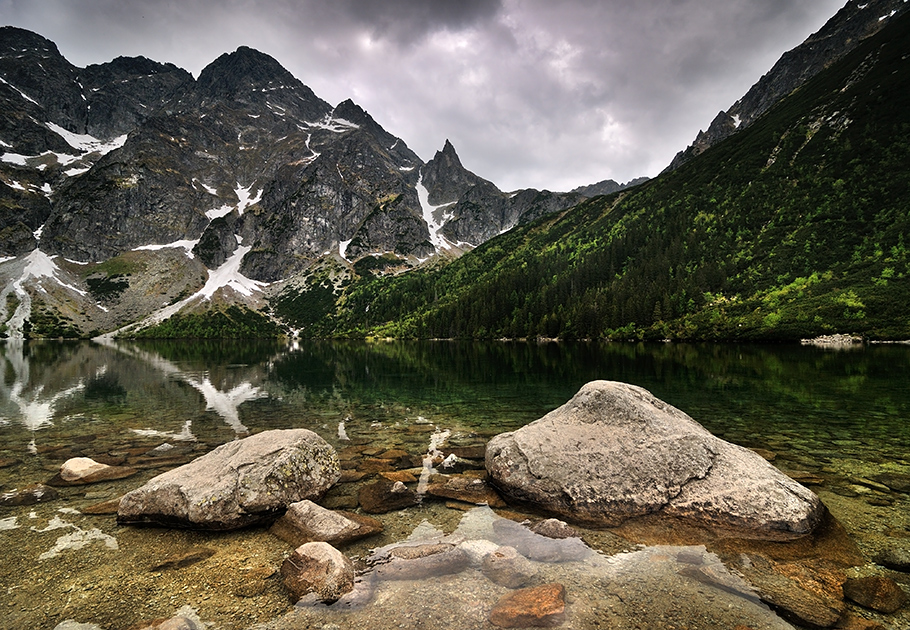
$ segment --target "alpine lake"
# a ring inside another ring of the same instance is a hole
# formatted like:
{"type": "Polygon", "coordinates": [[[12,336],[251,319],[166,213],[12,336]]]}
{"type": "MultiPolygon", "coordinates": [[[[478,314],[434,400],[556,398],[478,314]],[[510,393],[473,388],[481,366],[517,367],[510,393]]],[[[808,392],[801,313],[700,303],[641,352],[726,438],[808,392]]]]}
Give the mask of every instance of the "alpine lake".
{"type": "MultiPolygon", "coordinates": [[[[0,341],[0,491],[5,497],[28,485],[50,481],[67,458],[82,456],[139,469],[132,477],[87,485],[55,487],[58,497],[28,505],[0,505],[0,628],[137,628],[182,612],[206,628],[491,628],[488,612],[508,589],[486,580],[476,567],[454,574],[380,584],[364,607],[340,610],[325,606],[295,610],[277,571],[292,549],[264,526],[216,533],[151,527],[118,526],[114,513],[91,514],[91,507],[115,500],[159,473],[187,462],[221,444],[268,429],[308,427],[337,449],[346,477],[320,501],[325,507],[357,511],[358,488],[391,472],[419,475],[424,456],[434,447],[467,455],[466,474],[483,475],[482,448],[492,436],[527,424],[569,400],[585,382],[600,379],[632,382],[687,413],[718,437],[756,450],[817,493],[867,561],[851,570],[859,575],[872,570],[875,553],[887,544],[910,545],[910,496],[876,480],[884,475],[910,479],[910,344],[883,344],[846,346],[564,342],[118,341],[0,341]],[[395,451],[395,462],[379,455],[395,451]]],[[[790,628],[704,545],[643,544],[620,531],[577,529],[591,553],[582,560],[539,563],[540,582],[560,582],[567,592],[563,628],[790,628]],[[692,554],[698,566],[726,576],[711,583],[691,577],[692,554]]],[[[496,509],[427,496],[417,506],[374,515],[385,527],[383,533],[340,548],[350,558],[363,561],[373,549],[405,540],[484,537],[496,519],[536,521],[543,517],[512,507],[496,509]]],[[[886,616],[847,604],[857,614],[891,628],[910,628],[908,607],[886,616]]],[[[891,577],[908,588],[910,575],[893,572],[891,577]]]]}

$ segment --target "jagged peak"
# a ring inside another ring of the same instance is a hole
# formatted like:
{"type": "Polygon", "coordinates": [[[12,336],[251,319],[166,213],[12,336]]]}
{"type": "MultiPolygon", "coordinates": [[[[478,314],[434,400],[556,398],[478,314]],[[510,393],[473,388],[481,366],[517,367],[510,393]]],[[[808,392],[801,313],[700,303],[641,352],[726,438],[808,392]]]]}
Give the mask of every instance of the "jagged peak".
{"type": "Polygon", "coordinates": [[[443,148],[434,155],[433,161],[446,164],[448,166],[457,166],[463,168],[463,166],[457,153],[449,139],[446,139],[443,148]]]}
{"type": "Polygon", "coordinates": [[[302,85],[296,78],[271,56],[246,46],[241,46],[231,53],[224,53],[202,70],[197,83],[200,89],[213,95],[230,96],[236,93],[254,90],[273,84],[281,83],[288,87],[302,85]]]}
{"type": "Polygon", "coordinates": [[[377,125],[369,113],[349,98],[343,101],[336,106],[332,113],[333,117],[344,119],[361,126],[370,126],[377,125]]]}

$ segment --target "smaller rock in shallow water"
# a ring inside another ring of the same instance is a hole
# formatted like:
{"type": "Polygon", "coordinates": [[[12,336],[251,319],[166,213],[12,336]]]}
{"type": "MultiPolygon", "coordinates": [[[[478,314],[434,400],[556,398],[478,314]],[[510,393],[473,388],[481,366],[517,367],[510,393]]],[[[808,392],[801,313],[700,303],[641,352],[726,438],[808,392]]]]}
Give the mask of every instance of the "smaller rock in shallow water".
{"type": "Polygon", "coordinates": [[[65,461],[60,468],[60,475],[63,480],[69,482],[78,480],[110,467],[97,462],[87,457],[76,457],[65,461]]]}
{"type": "Polygon", "coordinates": [[[321,497],[340,477],[337,455],[331,445],[315,433],[304,428],[267,431],[222,445],[190,463],[157,476],[138,489],[126,494],[121,501],[118,512],[118,524],[155,524],[217,530],[235,529],[273,518],[293,502],[321,497]]]}
{"type": "Polygon", "coordinates": [[[138,469],[125,466],[113,466],[97,462],[90,458],[84,457],[70,458],[62,464],[58,474],[47,483],[53,486],[66,486],[83,485],[126,478],[138,473],[138,469]]]}
{"type": "Polygon", "coordinates": [[[16,489],[0,494],[0,506],[21,506],[37,504],[55,500],[59,498],[59,494],[54,488],[41,484],[32,484],[20,489],[16,489]]]}
{"type": "Polygon", "coordinates": [[[876,554],[874,561],[878,564],[893,570],[903,572],[910,572],[910,547],[889,546],[876,554]]]}
{"type": "Polygon", "coordinates": [[[297,547],[308,542],[327,542],[333,545],[340,545],[378,533],[384,529],[382,523],[374,518],[353,513],[332,511],[306,500],[290,505],[286,513],[270,529],[271,533],[297,547]]]}
{"type": "Polygon", "coordinates": [[[384,563],[376,566],[373,572],[378,580],[408,580],[425,579],[431,577],[458,573],[470,566],[470,556],[465,550],[452,544],[444,543],[429,543],[420,545],[403,545],[394,547],[388,551],[388,556],[384,563]]]}
{"type": "Polygon", "coordinates": [[[384,480],[363,486],[358,493],[359,504],[365,512],[377,514],[414,506],[419,502],[419,497],[415,492],[409,489],[402,483],[384,480]]]}
{"type": "Polygon", "coordinates": [[[482,563],[482,572],[489,580],[499,585],[509,588],[516,588],[528,585],[538,572],[537,568],[526,558],[520,554],[514,547],[503,546],[485,556],[482,563]]]}
{"type": "Polygon", "coordinates": [[[536,587],[522,589],[506,595],[498,601],[489,616],[489,620],[493,625],[504,628],[535,627],[552,627],[560,625],[565,620],[565,587],[557,582],[536,587]]]}
{"type": "Polygon", "coordinates": [[[577,531],[566,523],[558,519],[550,518],[536,523],[530,527],[531,531],[542,536],[555,539],[560,539],[573,538],[578,536],[577,531]]]}
{"type": "Polygon", "coordinates": [[[295,603],[309,594],[315,593],[323,603],[333,603],[354,588],[355,571],[352,562],[334,547],[324,542],[311,542],[298,547],[283,563],[280,571],[283,582],[295,603]]]}
{"type": "Polygon", "coordinates": [[[497,508],[506,507],[506,503],[496,490],[492,488],[482,479],[459,476],[452,476],[447,478],[439,476],[443,479],[436,480],[427,487],[427,494],[434,496],[461,501],[478,505],[486,505],[497,508]]]}
{"type": "Polygon", "coordinates": [[[843,585],[844,596],[866,608],[889,614],[896,612],[908,601],[908,595],[894,580],[881,576],[870,576],[866,577],[849,579],[843,585]]]}

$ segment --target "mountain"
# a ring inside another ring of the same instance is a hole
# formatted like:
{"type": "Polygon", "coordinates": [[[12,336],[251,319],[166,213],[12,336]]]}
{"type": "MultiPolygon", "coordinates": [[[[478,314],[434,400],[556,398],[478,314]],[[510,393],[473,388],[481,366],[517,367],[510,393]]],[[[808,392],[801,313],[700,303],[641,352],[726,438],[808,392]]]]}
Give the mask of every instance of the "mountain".
{"type": "Polygon", "coordinates": [[[267,54],[243,46],[212,61],[195,79],[184,70],[137,56],[79,69],[68,62],[51,41],[21,28],[0,28],[0,223],[0,333],[81,336],[112,330],[131,322],[157,323],[180,312],[204,314],[238,304],[266,320],[267,300],[285,290],[308,292],[314,271],[331,268],[339,279],[384,269],[403,271],[436,259],[448,260],[511,227],[576,203],[580,197],[528,190],[508,195],[462,166],[450,142],[427,164],[350,99],[332,107],[267,54]]]}
{"type": "Polygon", "coordinates": [[[641,184],[649,180],[647,177],[640,177],[621,184],[611,179],[601,181],[596,183],[575,188],[571,192],[587,197],[612,194],[641,184]]]}
{"type": "Polygon", "coordinates": [[[463,167],[452,144],[447,139],[445,145],[421,171],[421,185],[427,190],[427,201],[433,209],[433,220],[443,226],[436,232],[448,242],[473,247],[520,224],[526,223],[548,213],[564,210],[583,200],[581,195],[573,193],[555,193],[526,189],[508,193],[501,192],[494,184],[475,175],[463,167]]]}
{"type": "Polygon", "coordinates": [[[903,12],[758,117],[750,125],[672,171],[639,186],[582,203],[562,213],[552,214],[492,239],[447,266],[355,282],[345,289],[342,308],[330,308],[311,327],[325,335],[436,338],[515,338],[532,337],[754,341],[791,340],[838,332],[878,339],[910,339],[906,306],[910,301],[910,204],[910,12],[903,12]]]}
{"type": "Polygon", "coordinates": [[[773,105],[830,65],[847,54],[866,38],[876,33],[892,18],[906,11],[909,5],[903,0],[849,0],[846,5],[819,30],[798,46],[784,54],[768,73],[763,76],[751,87],[749,91],[726,111],[720,111],[706,130],[700,131],[691,145],[676,155],[666,171],[673,170],[715,144],[750,125],[773,105]]]}

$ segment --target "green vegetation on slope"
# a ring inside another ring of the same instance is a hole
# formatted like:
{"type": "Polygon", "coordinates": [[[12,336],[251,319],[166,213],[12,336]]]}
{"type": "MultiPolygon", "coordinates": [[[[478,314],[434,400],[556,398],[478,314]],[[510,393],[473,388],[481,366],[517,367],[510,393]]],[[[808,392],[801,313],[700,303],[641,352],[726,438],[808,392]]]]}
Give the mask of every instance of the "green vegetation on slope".
{"type": "Polygon", "coordinates": [[[347,288],[325,319],[308,318],[306,332],[311,335],[420,337],[525,337],[750,340],[785,340],[833,332],[858,333],[873,338],[910,338],[910,257],[910,111],[910,14],[903,16],[779,104],[751,126],[673,172],[631,190],[590,201],[494,239],[446,267],[389,277],[361,277],[347,288]]]}
{"type": "Polygon", "coordinates": [[[284,334],[284,330],[266,315],[241,306],[232,305],[222,309],[212,309],[203,313],[176,314],[156,325],[147,327],[130,334],[131,337],[157,339],[186,338],[208,339],[227,338],[274,338],[284,334]]]}

